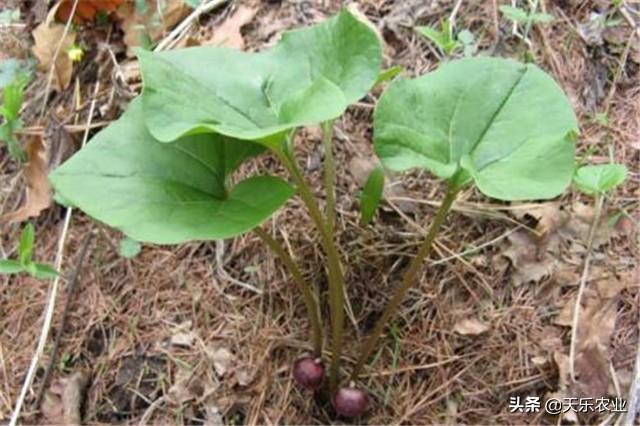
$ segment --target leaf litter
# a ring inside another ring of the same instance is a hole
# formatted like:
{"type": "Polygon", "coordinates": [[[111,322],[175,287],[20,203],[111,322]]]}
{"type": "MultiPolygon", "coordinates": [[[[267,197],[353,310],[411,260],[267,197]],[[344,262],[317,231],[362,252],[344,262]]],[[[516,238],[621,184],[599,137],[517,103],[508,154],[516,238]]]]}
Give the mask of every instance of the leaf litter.
{"type": "Polygon", "coordinates": [[[222,23],[214,29],[213,35],[210,39],[203,42],[203,45],[221,46],[243,50],[245,47],[245,43],[244,38],[241,32],[242,27],[252,21],[257,12],[256,7],[240,4],[231,15],[226,18],[222,23]]]}
{"type": "MultiPolygon", "coordinates": [[[[525,229],[516,230],[507,237],[508,244],[501,253],[502,258],[494,259],[498,267],[505,268],[503,260],[507,259],[510,266],[512,283],[517,286],[531,282],[538,282],[545,278],[557,278],[564,285],[578,285],[578,280],[573,284],[568,283],[568,278],[576,277],[575,272],[566,269],[568,265],[576,265],[581,263],[581,257],[585,253],[589,230],[594,216],[593,206],[576,201],[567,210],[558,202],[543,203],[538,205],[529,205],[514,209],[514,216],[521,221],[531,217],[536,221],[533,231],[525,229]]],[[[596,231],[594,242],[594,249],[598,249],[605,245],[616,232],[615,228],[609,224],[607,215],[603,215],[596,231]]]]}
{"type": "Polygon", "coordinates": [[[33,136],[27,144],[26,151],[28,160],[24,168],[23,174],[26,183],[25,200],[22,206],[16,211],[4,214],[0,216],[0,224],[18,222],[22,222],[30,218],[38,216],[41,211],[49,207],[52,201],[52,192],[51,187],[47,178],[48,172],[48,153],[42,137],[37,136],[33,136]]]}

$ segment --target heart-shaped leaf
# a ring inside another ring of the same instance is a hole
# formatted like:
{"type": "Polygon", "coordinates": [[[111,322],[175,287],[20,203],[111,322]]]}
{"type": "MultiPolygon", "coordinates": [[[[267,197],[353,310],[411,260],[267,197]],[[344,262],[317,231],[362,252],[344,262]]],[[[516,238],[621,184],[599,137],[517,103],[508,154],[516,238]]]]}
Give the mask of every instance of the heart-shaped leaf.
{"type": "Polygon", "coordinates": [[[145,120],[151,134],[160,141],[169,142],[187,134],[214,132],[241,139],[258,140],[267,145],[266,138],[296,127],[330,120],[342,114],[347,106],[365,95],[377,79],[381,61],[381,48],[375,32],[344,9],[340,14],[317,25],[285,33],[279,43],[272,49],[257,54],[215,47],[198,47],[174,50],[160,53],[138,52],[144,81],[143,98],[145,120]]]}
{"type": "Polygon", "coordinates": [[[226,189],[228,175],[239,166],[242,160],[262,152],[264,148],[257,144],[237,141],[221,135],[213,134],[187,136],[169,144],[158,143],[145,128],[142,105],[139,99],[133,102],[119,120],[95,136],[88,145],[55,171],[49,178],[61,197],[96,219],[121,230],[136,241],[171,244],[191,240],[207,240],[228,238],[250,230],[265,220],[293,194],[294,189],[280,178],[268,176],[251,177],[242,181],[230,190],[226,189]]]}
{"type": "Polygon", "coordinates": [[[574,141],[578,126],[570,104],[557,84],[545,73],[534,65],[496,58],[471,58],[449,62],[433,72],[412,80],[398,80],[391,85],[380,99],[374,116],[375,151],[387,168],[397,171],[419,168],[427,169],[439,177],[464,182],[473,179],[481,192],[492,197],[505,200],[544,199],[555,197],[567,187],[573,174],[574,141]]]}
{"type": "Polygon", "coordinates": [[[581,167],[577,170],[573,178],[573,181],[577,188],[584,193],[590,195],[600,194],[610,190],[622,183],[626,179],[627,173],[627,169],[624,165],[618,164],[606,164],[604,165],[589,165],[581,167]]]}

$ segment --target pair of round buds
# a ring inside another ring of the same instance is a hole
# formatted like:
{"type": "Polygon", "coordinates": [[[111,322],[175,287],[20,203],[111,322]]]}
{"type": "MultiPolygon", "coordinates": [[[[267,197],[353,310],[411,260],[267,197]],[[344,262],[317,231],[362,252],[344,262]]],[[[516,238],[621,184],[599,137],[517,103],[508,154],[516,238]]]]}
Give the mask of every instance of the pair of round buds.
{"type": "MultiPolygon", "coordinates": [[[[339,415],[346,417],[352,418],[361,416],[366,410],[368,405],[368,398],[366,393],[361,390],[356,388],[351,383],[351,386],[339,388],[333,396],[331,401],[334,408],[339,415]]],[[[297,360],[294,365],[293,372],[293,376],[298,385],[305,389],[312,390],[317,390],[321,387],[324,380],[325,372],[325,367],[321,360],[310,357],[304,357],[297,360]]]]}

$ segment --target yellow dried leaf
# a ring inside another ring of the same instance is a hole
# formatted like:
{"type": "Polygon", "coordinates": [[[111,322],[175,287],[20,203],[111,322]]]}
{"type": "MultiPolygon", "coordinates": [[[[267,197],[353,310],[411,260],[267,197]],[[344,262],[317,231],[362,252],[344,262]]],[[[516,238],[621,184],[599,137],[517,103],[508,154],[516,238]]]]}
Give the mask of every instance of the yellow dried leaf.
{"type": "Polygon", "coordinates": [[[477,319],[473,318],[469,318],[456,322],[453,329],[457,333],[463,335],[478,335],[484,333],[490,329],[489,325],[486,324],[477,319]]]}
{"type": "Polygon", "coordinates": [[[65,89],[70,83],[73,70],[73,61],[66,52],[75,44],[76,35],[74,31],[70,29],[64,37],[65,25],[54,22],[54,18],[57,8],[52,9],[45,21],[38,25],[32,33],[34,40],[34,45],[31,50],[38,60],[38,69],[48,73],[52,66],[53,68],[52,89],[59,91],[65,89]],[[62,41],[56,56],[56,51],[61,40],[62,41]]]}

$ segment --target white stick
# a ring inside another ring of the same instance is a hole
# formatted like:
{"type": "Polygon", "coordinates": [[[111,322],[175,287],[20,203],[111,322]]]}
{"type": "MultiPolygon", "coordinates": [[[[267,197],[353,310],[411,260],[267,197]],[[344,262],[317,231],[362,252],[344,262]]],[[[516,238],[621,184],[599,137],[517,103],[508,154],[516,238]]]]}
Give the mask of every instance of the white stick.
{"type": "MultiPolygon", "coordinates": [[[[42,327],[35,353],[33,357],[27,374],[10,420],[10,426],[15,426],[20,416],[21,410],[32,383],[41,357],[44,352],[48,337],[51,328],[60,279],[60,274],[54,280],[49,290],[47,303],[42,327]]],[[[56,270],[60,271],[62,266],[64,248],[72,214],[72,208],[66,208],[65,218],[61,235],[59,239],[55,261],[54,265],[56,270]]],[[[100,85],[99,80],[95,86],[92,100],[90,106],[86,129],[84,133],[81,150],[86,144],[93,115],[100,85]]]]}
{"type": "Polygon", "coordinates": [[[459,10],[462,3],[462,0],[457,0],[457,1],[451,13],[449,18],[450,26],[453,29],[455,26],[455,22],[456,16],[459,10]]]}

